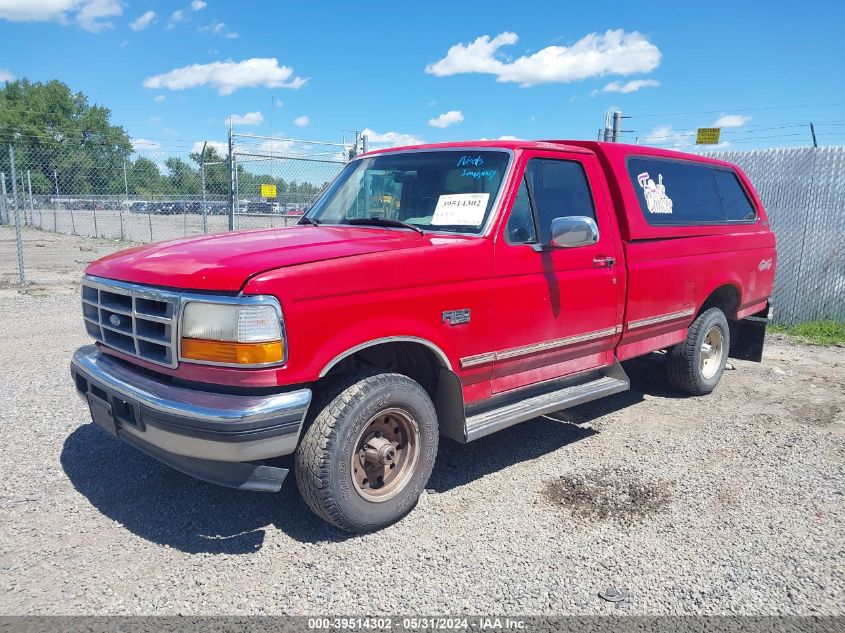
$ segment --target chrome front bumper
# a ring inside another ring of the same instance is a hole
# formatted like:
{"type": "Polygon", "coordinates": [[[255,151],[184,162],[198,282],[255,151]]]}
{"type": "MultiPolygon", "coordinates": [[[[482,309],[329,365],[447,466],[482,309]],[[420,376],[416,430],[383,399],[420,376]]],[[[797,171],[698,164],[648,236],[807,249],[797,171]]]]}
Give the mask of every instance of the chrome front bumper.
{"type": "Polygon", "coordinates": [[[311,400],[311,390],[307,388],[269,395],[244,395],[226,394],[190,389],[161,382],[103,354],[94,346],[86,346],[76,351],[71,362],[71,371],[77,392],[90,407],[94,422],[109,433],[129,443],[177,469],[199,478],[232,487],[263,490],[278,489],[287,471],[279,476],[280,469],[254,463],[259,460],[290,454],[296,449],[303,421],[311,400]]]}

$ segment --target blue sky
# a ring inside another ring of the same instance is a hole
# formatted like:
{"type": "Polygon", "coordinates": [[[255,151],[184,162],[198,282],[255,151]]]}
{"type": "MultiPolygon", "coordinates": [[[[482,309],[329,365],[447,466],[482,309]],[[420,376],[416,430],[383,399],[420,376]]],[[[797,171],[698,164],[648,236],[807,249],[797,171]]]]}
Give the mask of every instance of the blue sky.
{"type": "Polygon", "coordinates": [[[353,129],[368,129],[374,145],[514,136],[521,138],[594,138],[608,108],[617,107],[632,117],[623,123],[629,141],[681,147],[689,145],[693,128],[722,122],[722,139],[736,149],[808,144],[810,121],[816,121],[820,144],[845,143],[845,89],[843,82],[845,3],[727,2],[462,2],[345,2],[184,0],[180,2],[136,0],[0,0],[0,78],[59,79],[113,110],[113,121],[124,126],[140,147],[163,153],[183,153],[199,140],[225,141],[227,117],[237,114],[239,131],[336,141],[353,129]]]}

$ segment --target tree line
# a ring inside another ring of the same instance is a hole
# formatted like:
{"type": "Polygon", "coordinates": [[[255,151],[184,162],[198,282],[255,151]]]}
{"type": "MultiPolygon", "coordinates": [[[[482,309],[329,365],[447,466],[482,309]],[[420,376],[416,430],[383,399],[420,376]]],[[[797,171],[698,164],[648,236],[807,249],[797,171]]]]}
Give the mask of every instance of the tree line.
{"type": "MultiPolygon", "coordinates": [[[[111,109],[90,102],[82,92],[72,92],[69,86],[57,80],[41,83],[21,79],[5,83],[0,91],[0,171],[5,172],[9,190],[11,169],[9,146],[13,146],[19,188],[28,170],[34,195],[53,195],[57,191],[63,195],[121,195],[127,192],[132,196],[147,197],[164,195],[193,197],[202,194],[200,166],[201,152],[192,152],[186,160],[172,155],[159,162],[134,152],[130,136],[123,127],[111,123],[111,109]]],[[[287,193],[316,195],[323,187],[307,182],[288,181],[270,175],[253,173],[237,164],[237,182],[242,195],[257,196],[263,183],[275,184],[280,195],[287,193]]],[[[205,148],[205,170],[206,194],[221,198],[229,193],[229,168],[226,157],[220,156],[214,147],[205,148]]]]}

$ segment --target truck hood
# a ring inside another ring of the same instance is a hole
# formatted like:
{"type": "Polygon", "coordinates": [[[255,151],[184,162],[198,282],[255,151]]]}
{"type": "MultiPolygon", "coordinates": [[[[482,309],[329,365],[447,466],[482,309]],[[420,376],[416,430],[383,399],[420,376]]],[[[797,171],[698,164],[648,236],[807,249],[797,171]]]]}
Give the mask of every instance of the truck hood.
{"type": "Polygon", "coordinates": [[[412,231],[365,227],[319,226],[304,225],[282,228],[224,233],[141,246],[115,253],[93,262],[86,270],[87,274],[121,281],[181,289],[229,292],[239,291],[250,276],[278,268],[346,257],[432,245],[431,238],[412,231]]]}

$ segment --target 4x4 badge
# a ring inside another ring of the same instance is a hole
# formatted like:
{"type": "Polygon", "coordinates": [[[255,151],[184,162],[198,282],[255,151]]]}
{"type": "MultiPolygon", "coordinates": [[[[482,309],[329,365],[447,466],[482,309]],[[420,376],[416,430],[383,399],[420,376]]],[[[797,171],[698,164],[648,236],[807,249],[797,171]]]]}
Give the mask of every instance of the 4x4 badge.
{"type": "Polygon", "coordinates": [[[469,323],[470,321],[470,309],[461,309],[459,310],[444,311],[442,314],[443,323],[448,323],[452,326],[469,323]]]}

